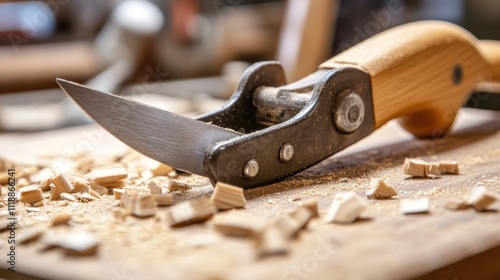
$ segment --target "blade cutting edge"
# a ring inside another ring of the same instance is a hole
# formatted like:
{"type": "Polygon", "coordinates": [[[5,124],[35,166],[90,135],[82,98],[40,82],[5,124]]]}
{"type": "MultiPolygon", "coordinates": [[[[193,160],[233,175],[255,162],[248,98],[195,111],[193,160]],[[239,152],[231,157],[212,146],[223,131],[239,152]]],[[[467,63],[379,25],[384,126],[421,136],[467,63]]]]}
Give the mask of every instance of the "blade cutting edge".
{"type": "Polygon", "coordinates": [[[241,134],[230,130],[179,115],[112,94],[101,92],[67,80],[57,79],[58,83],[65,93],[73,99],[87,114],[111,134],[135,150],[151,158],[169,165],[177,169],[200,175],[207,176],[203,166],[206,150],[218,142],[239,136],[241,134]]]}

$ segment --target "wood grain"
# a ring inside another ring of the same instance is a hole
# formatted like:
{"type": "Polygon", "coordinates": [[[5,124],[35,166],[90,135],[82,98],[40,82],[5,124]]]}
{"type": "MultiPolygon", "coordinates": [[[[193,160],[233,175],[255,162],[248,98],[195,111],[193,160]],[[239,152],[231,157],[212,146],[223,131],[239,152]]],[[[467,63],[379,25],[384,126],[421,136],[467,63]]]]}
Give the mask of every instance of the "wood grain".
{"type": "Polygon", "coordinates": [[[406,130],[419,137],[432,137],[444,135],[453,122],[457,112],[477,83],[489,81],[500,81],[500,45],[496,42],[480,42],[464,29],[453,24],[436,21],[422,21],[399,26],[369,39],[321,64],[319,68],[333,68],[343,66],[357,66],[368,72],[372,79],[373,99],[375,115],[375,126],[378,128],[392,119],[400,117],[399,122],[406,130]],[[454,82],[454,73],[459,66],[463,76],[458,82],[454,82]]]}

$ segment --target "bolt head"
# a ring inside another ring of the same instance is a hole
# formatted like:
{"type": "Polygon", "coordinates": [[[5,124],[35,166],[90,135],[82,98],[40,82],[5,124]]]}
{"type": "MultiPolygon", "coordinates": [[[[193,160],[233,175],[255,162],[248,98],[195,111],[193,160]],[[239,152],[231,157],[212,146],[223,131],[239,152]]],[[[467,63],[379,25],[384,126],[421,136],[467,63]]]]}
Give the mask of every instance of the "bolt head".
{"type": "Polygon", "coordinates": [[[280,155],[279,153],[280,161],[283,163],[289,162],[292,158],[294,154],[294,150],[292,145],[290,143],[286,143],[284,144],[283,144],[280,150],[280,155]]]}
{"type": "Polygon", "coordinates": [[[252,179],[256,177],[259,171],[259,166],[258,162],[254,159],[249,159],[251,160],[247,161],[245,165],[243,170],[244,176],[248,179],[252,179]]]}
{"type": "Polygon", "coordinates": [[[334,109],[334,122],[336,127],[340,132],[345,133],[349,133],[353,132],[360,127],[364,119],[365,114],[365,110],[364,103],[362,99],[356,92],[350,92],[339,99],[334,109]]]}

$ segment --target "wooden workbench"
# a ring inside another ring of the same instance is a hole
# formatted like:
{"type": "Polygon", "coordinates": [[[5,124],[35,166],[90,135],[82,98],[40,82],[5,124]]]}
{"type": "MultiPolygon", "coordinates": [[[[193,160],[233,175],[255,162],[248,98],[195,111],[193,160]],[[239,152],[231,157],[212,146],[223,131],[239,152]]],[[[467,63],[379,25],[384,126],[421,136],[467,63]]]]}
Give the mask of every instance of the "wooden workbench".
{"type": "MultiPolygon", "coordinates": [[[[327,224],[321,219],[313,220],[309,227],[290,243],[291,249],[288,255],[258,258],[251,240],[221,236],[211,228],[210,222],[179,229],[170,229],[165,222],[165,207],[154,218],[141,219],[129,216],[125,222],[115,222],[110,210],[118,204],[111,195],[94,202],[70,204],[61,210],[72,213],[74,220],[72,226],[89,230],[100,238],[100,247],[96,256],[82,257],[67,257],[58,250],[43,250],[36,243],[17,247],[17,271],[15,275],[5,271],[6,232],[1,233],[0,278],[27,276],[51,279],[390,279],[424,278],[441,279],[500,279],[500,203],[496,203],[490,211],[477,212],[472,209],[451,212],[443,207],[448,197],[463,197],[478,183],[500,195],[500,113],[463,110],[451,135],[438,140],[417,140],[399,128],[396,123],[390,123],[356,145],[294,177],[273,185],[245,191],[248,202],[246,209],[219,213],[213,219],[228,215],[273,217],[291,210],[301,201],[318,199],[321,213],[325,214],[335,193],[351,190],[365,198],[364,193],[371,178],[383,178],[399,192],[398,198],[380,201],[366,200],[368,207],[362,218],[349,225],[327,224]],[[400,173],[404,158],[417,156],[430,160],[451,159],[460,162],[461,174],[430,179],[409,179],[400,173]],[[398,208],[400,198],[430,197],[431,209],[428,214],[414,215],[401,215],[398,208]]],[[[6,134],[0,136],[1,157],[19,159],[52,149],[72,153],[84,148],[95,152],[123,147],[121,143],[93,125],[35,134],[6,134]]],[[[20,203],[18,209],[24,227],[45,226],[48,218],[56,214],[53,205],[42,206],[39,213],[26,214],[25,206],[20,203]]],[[[211,195],[212,189],[205,178],[186,178],[200,183],[189,192],[175,196],[176,201],[211,195]]]]}

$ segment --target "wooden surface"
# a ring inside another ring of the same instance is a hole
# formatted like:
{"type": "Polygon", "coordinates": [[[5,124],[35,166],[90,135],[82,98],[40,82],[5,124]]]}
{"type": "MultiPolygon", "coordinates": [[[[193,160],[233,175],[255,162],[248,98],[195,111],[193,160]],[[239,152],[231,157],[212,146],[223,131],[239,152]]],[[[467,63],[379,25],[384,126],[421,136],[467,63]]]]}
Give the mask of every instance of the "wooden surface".
{"type": "MultiPolygon", "coordinates": [[[[219,213],[214,219],[229,215],[264,217],[271,218],[291,210],[302,200],[317,199],[323,216],[335,194],[344,191],[356,191],[369,205],[362,219],[348,225],[328,224],[319,219],[313,220],[309,227],[290,243],[291,249],[288,255],[258,259],[251,240],[219,236],[211,227],[210,223],[172,230],[165,223],[166,208],[161,209],[155,218],[140,219],[130,217],[123,223],[113,221],[111,209],[118,204],[111,195],[94,202],[71,204],[59,210],[72,213],[74,220],[73,227],[90,230],[100,238],[101,244],[97,255],[89,257],[66,257],[58,250],[43,251],[38,244],[18,246],[18,274],[13,276],[0,269],[0,277],[19,277],[19,273],[49,279],[403,279],[420,277],[438,279],[500,279],[500,203],[496,203],[491,211],[477,212],[473,210],[453,211],[443,209],[447,197],[464,196],[479,182],[500,195],[500,113],[469,110],[462,110],[453,134],[443,139],[433,140],[417,140],[404,131],[393,121],[354,146],[292,178],[276,184],[245,191],[248,202],[246,209],[219,213]],[[458,160],[462,174],[439,177],[435,179],[408,179],[401,174],[403,158],[419,156],[428,160],[458,160]],[[383,178],[399,192],[398,198],[379,201],[367,200],[364,195],[370,179],[376,177],[383,178]],[[398,205],[401,198],[430,197],[431,209],[428,214],[406,216],[399,213],[398,205]]],[[[1,156],[22,160],[26,156],[56,150],[71,154],[85,146],[95,153],[122,148],[122,144],[93,125],[28,135],[0,135],[1,156]]],[[[23,204],[18,205],[24,228],[45,227],[47,219],[57,214],[53,204],[49,203],[37,214],[27,214],[23,204]]],[[[199,177],[184,177],[188,181],[198,185],[188,192],[175,196],[176,201],[210,195],[213,190],[207,179],[199,177]]],[[[2,253],[0,267],[5,268],[6,231],[0,234],[2,253]]]]}
{"type": "Polygon", "coordinates": [[[463,105],[473,88],[480,82],[499,81],[497,74],[500,68],[500,44],[486,42],[484,46],[466,30],[453,24],[435,21],[423,21],[403,25],[377,35],[334,57],[322,64],[320,68],[331,68],[343,65],[350,66],[355,65],[367,71],[372,79],[373,100],[376,128],[397,117],[404,116],[400,121],[401,125],[418,137],[431,137],[443,134],[453,123],[456,112],[463,105]],[[454,69],[458,66],[462,67],[462,79],[457,83],[453,81],[454,69]]]}

